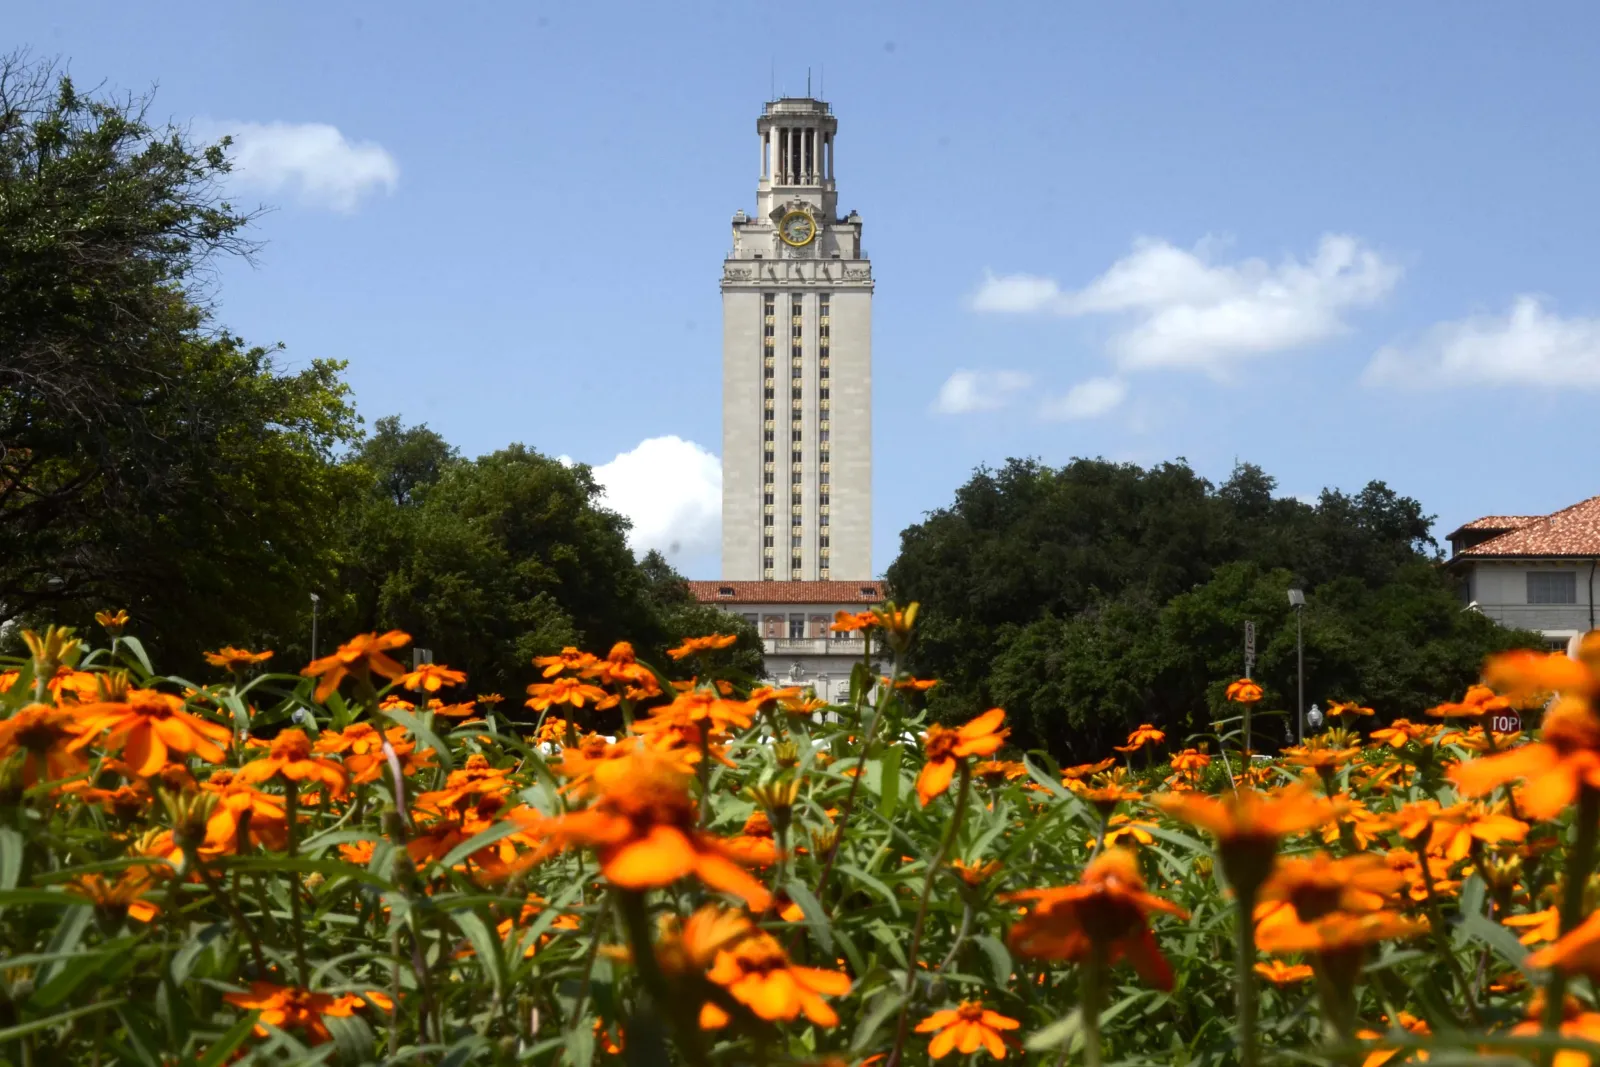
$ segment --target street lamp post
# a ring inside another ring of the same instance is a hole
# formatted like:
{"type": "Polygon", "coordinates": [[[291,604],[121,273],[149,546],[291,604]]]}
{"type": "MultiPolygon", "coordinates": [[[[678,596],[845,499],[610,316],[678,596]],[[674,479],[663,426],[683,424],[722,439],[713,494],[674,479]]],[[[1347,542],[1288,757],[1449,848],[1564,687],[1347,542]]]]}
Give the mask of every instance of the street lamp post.
{"type": "Polygon", "coordinates": [[[311,638],[311,659],[317,659],[318,637],[318,625],[320,597],[317,593],[310,594],[313,611],[311,638]]]}
{"type": "Polygon", "coordinates": [[[1304,741],[1305,709],[1304,696],[1303,633],[1303,611],[1305,604],[1305,596],[1303,590],[1297,587],[1293,587],[1288,590],[1288,601],[1295,610],[1297,626],[1297,696],[1296,715],[1298,743],[1303,745],[1304,741]]]}

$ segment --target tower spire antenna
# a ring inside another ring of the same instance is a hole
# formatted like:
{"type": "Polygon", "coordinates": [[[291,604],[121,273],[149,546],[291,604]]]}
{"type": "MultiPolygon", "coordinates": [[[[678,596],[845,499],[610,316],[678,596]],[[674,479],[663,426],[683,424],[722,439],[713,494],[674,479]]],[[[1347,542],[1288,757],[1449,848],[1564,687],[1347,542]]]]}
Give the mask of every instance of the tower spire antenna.
{"type": "Polygon", "coordinates": [[[776,99],[775,64],[775,57],[770,59],[769,74],[769,100],[776,99]]]}
{"type": "Polygon", "coordinates": [[[807,76],[807,97],[811,98],[812,93],[811,86],[811,68],[808,67],[807,76]]]}

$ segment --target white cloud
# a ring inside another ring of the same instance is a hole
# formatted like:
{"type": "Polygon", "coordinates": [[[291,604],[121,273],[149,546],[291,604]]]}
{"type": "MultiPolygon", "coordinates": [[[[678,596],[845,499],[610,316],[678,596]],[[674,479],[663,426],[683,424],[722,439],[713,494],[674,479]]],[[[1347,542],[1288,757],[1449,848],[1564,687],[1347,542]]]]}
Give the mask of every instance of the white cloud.
{"type": "Polygon", "coordinates": [[[1127,384],[1120,379],[1103,377],[1090,379],[1076,384],[1062,396],[1046,399],[1040,412],[1046,419],[1063,420],[1075,420],[1099,417],[1108,413],[1120,405],[1127,396],[1127,384]]]}
{"type": "Polygon", "coordinates": [[[722,472],[718,457],[697,444],[671,435],[647,439],[630,451],[619,454],[611,461],[593,468],[593,475],[605,491],[604,505],[628,517],[633,525],[628,537],[630,547],[639,556],[651,549],[659,550],[676,565],[716,555],[720,548],[722,472]]]}
{"type": "Polygon", "coordinates": [[[961,414],[999,409],[1008,403],[1012,394],[1027,387],[1032,379],[1026,374],[1010,370],[988,371],[957,370],[944,382],[932,406],[934,412],[944,414],[961,414]]]}
{"type": "Polygon", "coordinates": [[[1362,378],[1368,384],[1390,384],[1417,387],[1444,387],[1470,385],[1493,385],[1600,388],[1600,317],[1563,317],[1546,309],[1537,296],[1519,295],[1505,315],[1482,315],[1436,324],[1414,343],[1388,345],[1377,352],[1362,378]]]}
{"type": "Polygon", "coordinates": [[[1275,266],[1257,258],[1229,264],[1212,262],[1220,243],[1207,239],[1189,251],[1153,238],[1137,241],[1132,251],[1081,290],[1065,291],[1053,279],[1023,274],[996,276],[990,272],[971,301],[976,310],[1017,313],[1050,313],[1066,317],[1116,315],[1132,320],[1110,338],[1110,350],[1122,368],[1184,367],[1221,375],[1236,361],[1308,345],[1346,331],[1345,313],[1375,303],[1392,290],[1400,276],[1400,268],[1352,237],[1332,234],[1323,236],[1315,253],[1306,263],[1290,257],[1275,266]]]}
{"type": "Polygon", "coordinates": [[[228,155],[234,167],[229,180],[238,187],[270,194],[289,191],[305,203],[345,212],[353,211],[363,197],[377,191],[392,192],[399,180],[399,164],[379,143],[350,140],[333,125],[318,123],[257,122],[208,120],[195,123],[195,135],[209,141],[228,135],[234,139],[228,155]]]}

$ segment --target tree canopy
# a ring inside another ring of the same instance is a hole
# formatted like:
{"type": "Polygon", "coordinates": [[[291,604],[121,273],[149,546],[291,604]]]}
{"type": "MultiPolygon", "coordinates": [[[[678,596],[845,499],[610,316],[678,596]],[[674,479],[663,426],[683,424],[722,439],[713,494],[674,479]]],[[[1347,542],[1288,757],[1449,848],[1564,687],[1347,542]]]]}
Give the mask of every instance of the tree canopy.
{"type": "Polygon", "coordinates": [[[571,646],[602,647],[623,639],[636,642],[638,652],[661,664],[665,649],[684,637],[713,632],[740,632],[739,663],[759,674],[760,642],[753,629],[731,615],[696,604],[682,578],[655,552],[636,562],[626,542],[627,519],[601,506],[601,492],[587,466],[566,464],[519,445],[467,461],[427,426],[404,427],[397,418],[384,418],[353,457],[369,490],[345,509],[349,541],[331,618],[336,633],[395,628],[406,630],[441,661],[467,671],[477,690],[517,694],[534,675],[530,659],[571,646]]]}
{"type": "Polygon", "coordinates": [[[282,634],[292,626],[308,590],[332,577],[335,504],[346,486],[335,453],[355,436],[357,424],[337,362],[315,359],[290,373],[267,348],[249,346],[213,323],[202,283],[215,256],[250,252],[244,231],[251,218],[219,198],[216,181],[228,168],[222,145],[196,146],[174,127],[158,128],[146,120],[147,99],[84,95],[49,65],[15,55],[0,59],[0,396],[0,622],[36,614],[82,623],[100,606],[124,606],[173,649],[282,634]]]}
{"type": "Polygon", "coordinates": [[[1225,683],[1243,672],[1243,622],[1254,621],[1259,635],[1255,676],[1268,690],[1264,708],[1291,709],[1295,699],[1295,619],[1286,594],[1292,584],[1305,589],[1306,700],[1360,699],[1389,716],[1413,715],[1461,690],[1489,651],[1536,641],[1536,635],[1507,630],[1464,608],[1453,581],[1439,565],[1431,524],[1420,503],[1375,481],[1353,494],[1325,489],[1315,503],[1275,495],[1275,481],[1257,466],[1242,464],[1218,487],[1180,461],[1145,467],[1080,458],[1058,468],[1015,458],[999,469],[979,469],[947,507],[903,531],[901,553],[887,573],[896,599],[921,601],[914,666],[945,683],[932,692],[934,710],[957,717],[994,704],[1009,709],[1020,744],[1047,747],[1066,759],[1097,755],[1142,721],[1182,733],[1202,729],[1221,712],[1225,683]]]}

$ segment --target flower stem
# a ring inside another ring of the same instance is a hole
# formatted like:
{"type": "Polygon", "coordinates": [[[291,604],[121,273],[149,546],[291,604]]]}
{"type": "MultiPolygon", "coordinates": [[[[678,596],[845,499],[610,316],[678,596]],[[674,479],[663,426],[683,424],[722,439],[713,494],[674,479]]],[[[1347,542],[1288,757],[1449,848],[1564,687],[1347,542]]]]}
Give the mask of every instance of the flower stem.
{"type": "Polygon", "coordinates": [[[662,1013],[672,1025],[680,1050],[691,1065],[702,1067],[708,1062],[698,1019],[692,1011],[686,1015],[677,1011],[672,992],[655,956],[644,894],[638,891],[617,890],[616,899],[629,938],[632,958],[643,985],[656,1011],[662,1013]]]}
{"type": "Polygon", "coordinates": [[[1425,904],[1431,931],[1439,952],[1445,959],[1461,987],[1468,1012],[1474,1024],[1481,1027],[1483,1021],[1472,990],[1472,984],[1452,946],[1445,925],[1439,904],[1425,846],[1419,848],[1419,872],[1425,891],[1425,904]]]}
{"type": "MultiPolygon", "coordinates": [[[[308,988],[309,973],[305,951],[299,873],[289,869],[288,876],[292,931],[295,952],[297,980],[301,988],[308,988]]],[[[285,777],[285,807],[287,826],[287,855],[291,861],[297,857],[298,843],[298,822],[299,793],[298,782],[294,779],[285,777]]]]}
{"type": "Polygon", "coordinates": [[[913,989],[916,981],[916,967],[933,884],[953,845],[964,817],[970,792],[971,771],[966,759],[960,762],[960,777],[954,814],[937,852],[926,872],[907,955],[905,980],[903,987],[903,999],[898,1021],[895,1042],[884,1067],[898,1067],[908,1031],[913,989]]]}
{"type": "Polygon", "coordinates": [[[857,773],[853,778],[840,813],[838,827],[832,845],[829,849],[814,895],[824,911],[829,910],[824,895],[838,855],[844,844],[845,836],[854,808],[855,801],[864,775],[864,762],[874,740],[880,722],[883,716],[883,707],[881,702],[868,724],[864,734],[857,764],[857,773]]]}
{"type": "Polygon", "coordinates": [[[1257,990],[1254,966],[1257,952],[1255,939],[1254,918],[1256,890],[1252,887],[1249,892],[1237,893],[1236,968],[1237,1021],[1240,1067],[1255,1067],[1257,1060],[1257,990]]]}
{"type": "Polygon", "coordinates": [[[1100,1017],[1104,992],[1103,987],[1106,971],[1106,947],[1102,940],[1095,938],[1091,940],[1091,950],[1082,970],[1080,1008],[1084,1037],[1084,1062],[1087,1067],[1100,1067],[1102,1060],[1100,1017]]]}
{"type": "MultiPolygon", "coordinates": [[[[1563,937],[1582,921],[1585,886],[1594,864],[1597,832],[1600,826],[1600,790],[1585,783],[1580,785],[1575,838],[1567,863],[1560,912],[1560,933],[1563,937]]],[[[1553,968],[1547,982],[1543,1026],[1546,1032],[1557,1033],[1562,1023],[1566,977],[1562,970],[1553,968]]],[[[1541,1054],[1541,1063],[1548,1064],[1553,1060],[1553,1050],[1541,1054]]]]}

